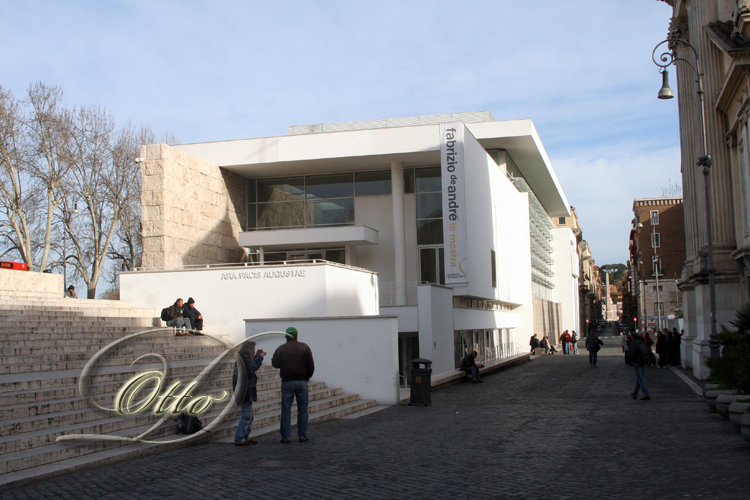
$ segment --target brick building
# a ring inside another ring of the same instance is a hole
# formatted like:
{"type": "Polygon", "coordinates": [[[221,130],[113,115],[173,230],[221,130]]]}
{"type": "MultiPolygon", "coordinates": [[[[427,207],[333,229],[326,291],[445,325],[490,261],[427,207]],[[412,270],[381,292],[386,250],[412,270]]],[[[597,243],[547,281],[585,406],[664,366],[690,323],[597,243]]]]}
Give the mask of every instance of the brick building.
{"type": "Polygon", "coordinates": [[[639,326],[643,328],[648,317],[649,323],[656,323],[664,327],[666,318],[673,318],[682,313],[682,302],[677,285],[680,279],[686,256],[683,201],[683,197],[660,197],[656,198],[636,198],[633,203],[634,223],[630,244],[631,264],[635,265],[638,296],[638,310],[639,326]],[[661,320],[657,321],[658,304],[661,304],[661,320]]]}

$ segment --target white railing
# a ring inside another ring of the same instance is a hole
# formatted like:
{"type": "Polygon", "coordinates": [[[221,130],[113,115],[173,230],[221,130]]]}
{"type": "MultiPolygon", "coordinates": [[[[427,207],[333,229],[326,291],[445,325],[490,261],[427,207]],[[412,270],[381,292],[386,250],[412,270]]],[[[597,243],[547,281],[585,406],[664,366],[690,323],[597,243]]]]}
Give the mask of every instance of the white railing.
{"type": "Polygon", "coordinates": [[[379,287],[380,307],[389,307],[401,305],[404,306],[414,306],[418,305],[417,292],[417,286],[421,284],[421,282],[414,281],[410,282],[406,282],[400,290],[395,282],[380,283],[379,287]],[[398,293],[399,291],[403,293],[403,297],[405,298],[405,302],[401,304],[398,303],[398,293]]]}
{"type": "Polygon", "coordinates": [[[512,357],[522,353],[522,349],[521,345],[515,342],[511,342],[509,343],[499,344],[490,349],[487,350],[484,356],[478,356],[477,361],[482,364],[486,364],[492,362],[512,357]]]}

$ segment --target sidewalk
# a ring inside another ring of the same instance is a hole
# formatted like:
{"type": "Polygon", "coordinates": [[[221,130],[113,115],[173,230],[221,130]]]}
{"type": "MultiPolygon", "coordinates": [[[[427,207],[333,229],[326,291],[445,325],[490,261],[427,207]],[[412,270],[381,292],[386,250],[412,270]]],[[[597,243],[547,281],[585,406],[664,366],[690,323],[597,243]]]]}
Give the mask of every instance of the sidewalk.
{"type": "Polygon", "coordinates": [[[310,426],[308,443],[279,444],[279,435],[261,437],[257,446],[241,447],[215,442],[39,482],[20,489],[0,492],[0,498],[24,498],[137,499],[236,498],[457,499],[575,499],[652,499],[697,498],[747,499],[750,491],[750,446],[730,423],[709,412],[704,402],[671,370],[647,369],[646,378],[653,400],[633,400],[629,395],[635,384],[633,369],[624,364],[618,340],[606,338],[597,369],[589,367],[587,353],[536,357],[531,361],[485,377],[485,384],[462,384],[432,393],[432,407],[398,405],[352,420],[341,420],[310,426]]]}

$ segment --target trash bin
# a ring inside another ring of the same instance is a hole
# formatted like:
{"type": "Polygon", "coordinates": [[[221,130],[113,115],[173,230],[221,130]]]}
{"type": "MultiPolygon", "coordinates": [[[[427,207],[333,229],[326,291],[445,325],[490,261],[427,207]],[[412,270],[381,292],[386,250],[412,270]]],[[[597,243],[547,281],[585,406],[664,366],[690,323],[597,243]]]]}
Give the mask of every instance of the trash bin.
{"type": "Polygon", "coordinates": [[[431,360],[424,359],[419,359],[411,360],[412,367],[411,372],[411,378],[410,382],[411,388],[409,405],[431,405],[431,360]]]}

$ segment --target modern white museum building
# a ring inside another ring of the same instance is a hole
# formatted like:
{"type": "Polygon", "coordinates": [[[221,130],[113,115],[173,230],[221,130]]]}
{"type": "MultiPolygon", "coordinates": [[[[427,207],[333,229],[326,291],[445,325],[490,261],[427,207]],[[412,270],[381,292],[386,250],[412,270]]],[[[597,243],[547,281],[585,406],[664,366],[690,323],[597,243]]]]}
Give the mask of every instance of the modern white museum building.
{"type": "MultiPolygon", "coordinates": [[[[455,370],[463,356],[474,349],[487,361],[526,350],[532,333],[557,339],[562,331],[578,329],[578,268],[575,237],[570,228],[555,228],[551,218],[570,217],[570,207],[531,120],[496,121],[488,111],[290,127],[286,136],[171,146],[160,144],[142,147],[143,268],[121,275],[121,297],[140,307],[164,308],[178,298],[194,297],[209,332],[229,334],[233,342],[255,333],[296,327],[315,355],[317,378],[388,405],[398,401],[398,389],[408,380],[410,360],[423,357],[432,361],[433,376],[455,370]]],[[[258,343],[269,351],[284,340],[281,336],[266,336],[258,343]]]]}

